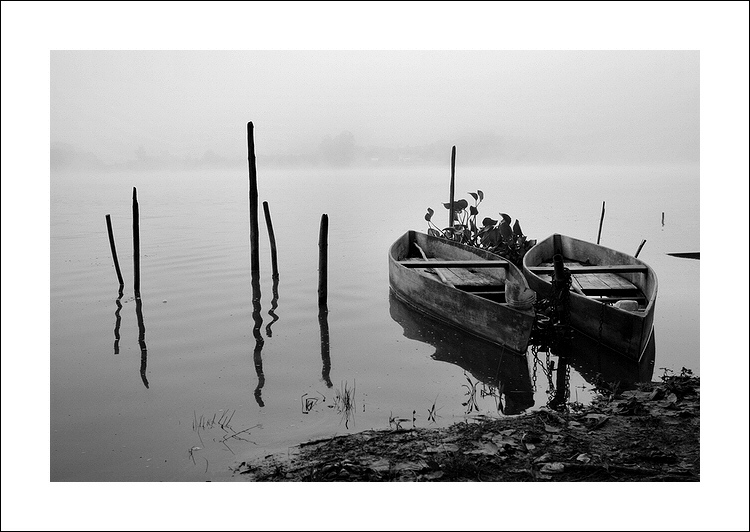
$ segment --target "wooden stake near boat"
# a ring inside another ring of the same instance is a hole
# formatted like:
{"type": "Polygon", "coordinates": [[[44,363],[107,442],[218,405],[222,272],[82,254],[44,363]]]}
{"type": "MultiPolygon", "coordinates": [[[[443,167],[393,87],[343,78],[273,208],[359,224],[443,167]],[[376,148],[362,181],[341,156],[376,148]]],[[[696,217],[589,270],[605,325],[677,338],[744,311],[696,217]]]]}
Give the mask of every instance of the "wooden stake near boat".
{"type": "Polygon", "coordinates": [[[450,203],[449,214],[449,223],[448,227],[452,228],[454,224],[455,211],[454,207],[455,187],[455,170],[456,150],[456,146],[452,146],[451,163],[451,171],[450,192],[449,199],[450,203]]]}
{"type": "Polygon", "coordinates": [[[639,254],[646,242],[646,239],[643,239],[638,248],[634,256],[635,257],[637,258],[639,254]]]}
{"type": "Polygon", "coordinates": [[[603,201],[602,205],[602,209],[599,227],[598,233],[597,240],[596,244],[599,245],[600,244],[600,240],[605,212],[605,202],[603,201]]]}

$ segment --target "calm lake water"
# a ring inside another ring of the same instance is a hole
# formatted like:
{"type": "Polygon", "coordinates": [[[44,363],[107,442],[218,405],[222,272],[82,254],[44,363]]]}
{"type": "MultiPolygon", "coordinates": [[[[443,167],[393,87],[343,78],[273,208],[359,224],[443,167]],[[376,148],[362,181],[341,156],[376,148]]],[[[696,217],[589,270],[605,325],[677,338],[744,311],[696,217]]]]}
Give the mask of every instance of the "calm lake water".
{"type": "MultiPolygon", "coordinates": [[[[247,171],[120,173],[101,175],[55,173],[51,180],[51,405],[51,481],[195,481],[232,479],[230,468],[242,460],[283,452],[299,442],[372,428],[445,426],[475,415],[512,415],[547,404],[547,378],[531,360],[511,358],[499,362],[495,349],[415,314],[389,296],[387,249],[407,229],[426,231],[425,212],[431,206],[441,227],[445,222],[450,168],[311,170],[259,170],[261,307],[253,309],[249,243],[247,171]],[[318,233],[322,213],[329,214],[329,313],[321,320],[317,304],[318,233]],[[137,187],[140,207],[141,306],[133,298],[132,187],[137,187]],[[279,278],[275,287],[271,274],[270,247],[261,202],[268,201],[278,246],[279,278]],[[107,234],[105,215],[111,216],[125,288],[120,299],[107,234]],[[336,395],[352,397],[355,406],[347,418],[336,395]],[[503,385],[502,393],[487,387],[493,379],[503,385]]],[[[655,381],[667,368],[678,373],[683,366],[699,374],[699,261],[668,256],[668,252],[699,251],[699,166],[457,168],[456,197],[469,198],[468,191],[484,190],[479,218],[504,212],[519,220],[527,237],[540,239],[557,232],[596,242],[602,201],[607,201],[601,244],[632,254],[646,238],[640,257],[655,269],[659,282],[656,316],[655,381]]],[[[630,375],[639,368],[613,366],[612,361],[582,359],[571,369],[571,400],[590,401],[593,374],[630,375]]]]}

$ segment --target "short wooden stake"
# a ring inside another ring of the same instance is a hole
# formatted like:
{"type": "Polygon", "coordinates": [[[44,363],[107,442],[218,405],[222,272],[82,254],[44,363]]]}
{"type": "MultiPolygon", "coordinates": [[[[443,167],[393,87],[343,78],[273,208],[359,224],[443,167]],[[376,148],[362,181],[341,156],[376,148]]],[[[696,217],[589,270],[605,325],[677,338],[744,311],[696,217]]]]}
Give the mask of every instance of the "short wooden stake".
{"type": "Polygon", "coordinates": [[[137,197],[137,191],[135,187],[133,189],[133,202],[132,206],[133,218],[133,224],[134,276],[134,292],[136,298],[140,298],[140,249],[139,226],[139,207],[137,197]]]}
{"type": "Polygon", "coordinates": [[[106,220],[108,232],[111,251],[118,280],[120,284],[120,290],[124,286],[124,282],[122,276],[117,255],[110,214],[106,214],[106,220]]]}
{"type": "Polygon", "coordinates": [[[634,256],[637,258],[639,254],[646,242],[646,239],[643,239],[638,248],[634,256]]]}
{"type": "Polygon", "coordinates": [[[327,310],[327,297],[328,249],[328,226],[329,222],[327,213],[321,216],[319,239],[319,278],[318,297],[319,307],[324,310],[327,310]]]}
{"type": "Polygon", "coordinates": [[[605,214],[605,202],[603,201],[600,221],[598,234],[597,239],[597,246],[600,242],[600,239],[601,235],[603,222],[605,214]]]}

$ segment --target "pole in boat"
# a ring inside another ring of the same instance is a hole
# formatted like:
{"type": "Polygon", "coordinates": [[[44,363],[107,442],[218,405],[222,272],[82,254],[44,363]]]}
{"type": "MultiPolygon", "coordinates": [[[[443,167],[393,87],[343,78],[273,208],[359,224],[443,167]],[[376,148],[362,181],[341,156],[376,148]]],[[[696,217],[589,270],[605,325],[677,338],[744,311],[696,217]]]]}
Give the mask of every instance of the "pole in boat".
{"type": "Polygon", "coordinates": [[[558,357],[558,364],[556,376],[556,393],[548,405],[554,409],[565,403],[569,394],[568,383],[568,366],[567,359],[569,355],[569,284],[570,272],[565,269],[563,256],[557,250],[553,258],[554,271],[553,282],[553,296],[555,303],[556,319],[555,328],[555,353],[558,357]]]}
{"type": "Polygon", "coordinates": [[[597,239],[597,246],[600,242],[600,240],[603,222],[605,214],[605,202],[603,201],[602,205],[602,209],[600,221],[598,234],[597,239]]]}
{"type": "Polygon", "coordinates": [[[270,213],[268,204],[267,200],[263,202],[264,214],[269,236],[271,250],[272,268],[272,277],[278,277],[277,251],[275,237],[270,213]]]}
{"type": "Polygon", "coordinates": [[[120,290],[124,286],[124,282],[122,276],[117,255],[110,214],[106,214],[106,220],[109,238],[110,246],[116,272],[120,286],[120,290]]]}
{"type": "Polygon", "coordinates": [[[328,254],[328,215],[324,213],[321,217],[319,239],[319,276],[318,299],[320,310],[327,310],[327,290],[328,254]]]}
{"type": "Polygon", "coordinates": [[[635,257],[637,258],[639,254],[646,242],[646,239],[643,239],[638,248],[634,256],[635,257]]]}
{"type": "Polygon", "coordinates": [[[248,156],[249,174],[249,200],[250,222],[251,265],[251,271],[255,272],[259,272],[259,245],[258,204],[258,193],[256,163],[254,141],[254,127],[252,122],[247,122],[247,129],[248,156]]]}
{"type": "Polygon", "coordinates": [[[136,298],[140,299],[140,249],[139,226],[139,209],[136,186],[133,190],[132,212],[133,214],[133,241],[134,273],[134,293],[136,298]]]}
{"type": "Polygon", "coordinates": [[[448,227],[453,228],[455,214],[454,205],[455,179],[455,168],[456,150],[456,146],[452,146],[451,163],[451,171],[450,192],[449,199],[450,203],[449,212],[449,223],[448,227]]]}

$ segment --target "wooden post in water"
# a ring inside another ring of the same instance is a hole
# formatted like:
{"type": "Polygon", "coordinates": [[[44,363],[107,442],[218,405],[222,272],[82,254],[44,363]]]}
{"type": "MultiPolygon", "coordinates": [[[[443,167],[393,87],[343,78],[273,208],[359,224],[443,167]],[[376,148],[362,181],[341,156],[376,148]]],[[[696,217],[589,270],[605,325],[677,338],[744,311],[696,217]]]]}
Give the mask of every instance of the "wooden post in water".
{"type": "Polygon", "coordinates": [[[272,268],[272,277],[278,277],[277,251],[275,238],[268,202],[264,200],[263,204],[265,219],[268,231],[270,243],[271,250],[272,268]]]}
{"type": "Polygon", "coordinates": [[[106,214],[106,220],[109,238],[110,246],[116,272],[120,286],[121,291],[124,284],[118,260],[111,221],[110,214],[106,214]]]}
{"type": "Polygon", "coordinates": [[[600,242],[600,240],[603,222],[605,214],[605,203],[603,200],[601,216],[598,233],[597,240],[597,246],[600,242]]]}
{"type": "Polygon", "coordinates": [[[140,299],[140,250],[139,227],[139,207],[137,197],[137,191],[135,186],[133,189],[133,201],[132,205],[133,221],[133,231],[134,283],[134,293],[136,298],[140,299]]]}
{"type": "Polygon", "coordinates": [[[254,138],[253,123],[248,121],[247,128],[248,158],[249,170],[249,199],[250,221],[251,267],[251,271],[255,272],[259,272],[259,240],[258,209],[258,193],[256,163],[254,143],[254,138]]]}
{"type": "Polygon", "coordinates": [[[455,211],[454,208],[455,177],[455,168],[456,150],[456,146],[452,146],[451,163],[451,171],[450,192],[449,199],[450,203],[449,214],[449,223],[448,227],[452,228],[454,224],[455,211]]]}
{"type": "Polygon", "coordinates": [[[319,279],[318,296],[319,306],[321,310],[327,310],[327,290],[328,254],[328,215],[324,213],[321,217],[319,239],[319,279]]]}
{"type": "Polygon", "coordinates": [[[634,256],[635,257],[637,258],[641,250],[645,244],[646,243],[646,239],[643,239],[636,252],[634,256]]]}
{"type": "Polygon", "coordinates": [[[666,213],[662,212],[661,217],[661,224],[663,228],[665,224],[665,214],[666,213]]]}

